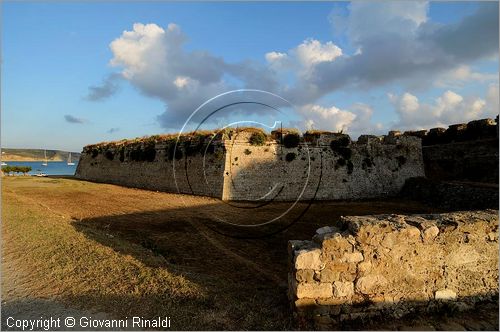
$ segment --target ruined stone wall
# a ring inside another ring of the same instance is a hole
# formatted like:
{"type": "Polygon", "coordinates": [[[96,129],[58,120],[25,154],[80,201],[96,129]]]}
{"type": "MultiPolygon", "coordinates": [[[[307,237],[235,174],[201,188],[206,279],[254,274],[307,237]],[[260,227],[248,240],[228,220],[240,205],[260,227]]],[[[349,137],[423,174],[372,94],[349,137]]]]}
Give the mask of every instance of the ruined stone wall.
{"type": "Polygon", "coordinates": [[[133,152],[136,147],[125,147],[123,152],[116,148],[112,148],[96,153],[90,150],[82,153],[76,172],[76,177],[87,180],[161,191],[218,197],[222,197],[223,185],[223,174],[225,159],[223,146],[215,144],[211,152],[204,155],[195,152],[191,155],[182,152],[180,148],[176,156],[170,155],[169,150],[172,146],[168,147],[163,144],[155,144],[151,159],[147,160],[132,160],[142,158],[133,158],[133,152]]]}
{"type": "Polygon", "coordinates": [[[269,137],[259,144],[251,143],[252,132],[242,132],[235,136],[222,138],[207,145],[205,137],[198,142],[181,142],[173,156],[172,150],[176,139],[164,144],[153,141],[135,142],[124,144],[117,142],[85,147],[78,165],[76,176],[82,179],[169,192],[177,192],[175,180],[181,193],[211,196],[228,200],[275,200],[279,201],[316,199],[323,200],[357,199],[395,195],[399,192],[408,178],[424,175],[420,139],[415,137],[389,135],[384,137],[364,136],[357,142],[351,142],[349,136],[340,134],[323,134],[311,137],[298,137],[290,144],[285,140],[295,136],[285,136],[284,140],[269,137]]]}
{"type": "Polygon", "coordinates": [[[322,134],[318,139],[300,143],[296,146],[287,147],[278,141],[268,142],[262,146],[252,146],[247,139],[242,138],[236,141],[226,141],[227,154],[225,172],[224,198],[230,200],[294,200],[299,198],[305,200],[314,198],[320,200],[358,199],[397,195],[408,178],[424,175],[420,139],[407,136],[363,137],[357,142],[351,142],[348,136],[335,134],[328,135],[322,134]]]}
{"type": "Polygon", "coordinates": [[[432,215],[418,215],[412,216],[388,215],[353,217],[344,217],[339,228],[325,227],[318,229],[312,241],[289,241],[290,268],[289,277],[289,296],[299,328],[330,329],[341,327],[343,323],[357,319],[382,315],[400,317],[413,310],[437,310],[443,303],[452,304],[459,309],[469,308],[477,301],[498,296],[498,211],[488,210],[479,212],[466,212],[432,215]]]}
{"type": "Polygon", "coordinates": [[[494,119],[484,119],[468,122],[470,123],[452,125],[447,128],[436,128],[414,132],[404,133],[422,138],[425,175],[430,179],[444,181],[467,181],[491,183],[498,184],[499,179],[498,124],[494,119]]]}

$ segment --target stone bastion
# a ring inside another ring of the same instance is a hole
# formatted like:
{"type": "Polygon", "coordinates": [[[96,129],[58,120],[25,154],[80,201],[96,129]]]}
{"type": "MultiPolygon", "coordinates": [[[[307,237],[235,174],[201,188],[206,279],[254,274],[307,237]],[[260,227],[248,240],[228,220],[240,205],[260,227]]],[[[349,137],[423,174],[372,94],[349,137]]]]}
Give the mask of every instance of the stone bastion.
{"type": "Polygon", "coordinates": [[[87,180],[168,192],[210,196],[225,200],[272,200],[281,201],[303,199],[331,200],[372,198],[398,194],[407,179],[424,175],[421,138],[392,132],[385,136],[362,136],[354,143],[348,135],[328,132],[308,132],[302,136],[293,130],[274,131],[269,135],[255,128],[241,128],[216,132],[188,134],[180,137],[169,135],[91,145],[84,147],[76,173],[76,177],[87,180]]]}

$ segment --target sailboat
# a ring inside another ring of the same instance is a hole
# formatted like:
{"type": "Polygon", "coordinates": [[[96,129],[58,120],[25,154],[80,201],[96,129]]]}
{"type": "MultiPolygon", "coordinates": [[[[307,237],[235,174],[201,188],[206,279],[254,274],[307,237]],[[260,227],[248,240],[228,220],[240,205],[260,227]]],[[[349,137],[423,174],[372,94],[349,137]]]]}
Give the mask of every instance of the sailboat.
{"type": "Polygon", "coordinates": [[[47,157],[46,150],[44,150],[44,163],[43,161],[42,166],[48,166],[48,162],[47,157]]]}
{"type": "Polygon", "coordinates": [[[72,166],[76,164],[72,162],[71,159],[71,152],[69,152],[69,154],[67,164],[68,166],[72,166]]]}

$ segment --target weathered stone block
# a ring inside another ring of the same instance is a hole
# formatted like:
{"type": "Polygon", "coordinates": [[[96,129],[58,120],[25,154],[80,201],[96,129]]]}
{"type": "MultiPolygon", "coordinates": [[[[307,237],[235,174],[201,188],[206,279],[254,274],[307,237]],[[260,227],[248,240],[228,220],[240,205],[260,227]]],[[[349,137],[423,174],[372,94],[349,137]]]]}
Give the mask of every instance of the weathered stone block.
{"type": "Polygon", "coordinates": [[[299,283],[297,286],[297,298],[330,298],[333,294],[333,289],[332,284],[328,283],[299,283]]]}
{"type": "Polygon", "coordinates": [[[387,280],[384,276],[380,275],[370,275],[363,277],[359,278],[357,282],[356,283],[356,290],[363,294],[372,294],[376,293],[378,289],[379,289],[387,284],[387,280]]]}
{"type": "Polygon", "coordinates": [[[299,250],[296,254],[295,263],[295,267],[297,270],[304,269],[320,270],[322,263],[320,258],[321,254],[321,249],[310,249],[308,250],[299,250]]]}
{"type": "Polygon", "coordinates": [[[433,225],[427,228],[422,231],[422,235],[424,242],[430,242],[434,240],[437,236],[439,233],[439,229],[438,227],[433,225]]]}
{"type": "Polygon", "coordinates": [[[372,267],[372,265],[371,261],[364,261],[358,264],[358,271],[363,273],[366,272],[370,271],[372,267]]]}
{"type": "Polygon", "coordinates": [[[333,283],[334,287],[334,296],[339,297],[344,297],[348,298],[352,297],[353,294],[354,296],[354,286],[353,282],[345,282],[337,281],[333,283]]]}
{"type": "Polygon", "coordinates": [[[304,310],[310,310],[318,305],[317,304],[315,300],[316,299],[310,298],[299,298],[294,302],[297,309],[304,310]]]}
{"type": "Polygon", "coordinates": [[[320,274],[320,281],[322,282],[331,283],[337,280],[339,280],[340,273],[339,271],[335,271],[330,268],[326,268],[322,270],[320,274]]]}
{"type": "Polygon", "coordinates": [[[400,230],[399,235],[399,239],[403,239],[409,243],[413,243],[420,242],[421,240],[421,234],[420,230],[416,227],[412,226],[406,226],[405,228],[400,230]]]}
{"type": "Polygon", "coordinates": [[[439,290],[435,292],[435,299],[438,300],[453,300],[457,298],[457,296],[456,292],[450,289],[442,289],[444,290],[439,290]]]}
{"type": "Polygon", "coordinates": [[[313,282],[314,280],[314,274],[315,274],[314,270],[307,269],[305,270],[297,270],[296,274],[296,278],[298,282],[313,282]]]}
{"type": "Polygon", "coordinates": [[[364,260],[363,254],[359,252],[355,252],[353,253],[349,253],[344,255],[343,260],[349,263],[355,263],[360,262],[364,260]]]}

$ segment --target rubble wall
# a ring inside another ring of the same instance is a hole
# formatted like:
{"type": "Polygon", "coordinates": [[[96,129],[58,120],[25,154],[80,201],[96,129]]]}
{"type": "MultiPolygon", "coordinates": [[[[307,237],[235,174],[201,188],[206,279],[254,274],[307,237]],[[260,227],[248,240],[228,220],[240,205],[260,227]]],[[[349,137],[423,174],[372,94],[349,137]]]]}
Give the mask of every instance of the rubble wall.
{"type": "Polygon", "coordinates": [[[498,210],[414,216],[388,215],[353,217],[343,217],[341,229],[326,226],[318,230],[312,241],[289,241],[290,268],[289,277],[289,296],[299,328],[312,329],[331,329],[341,327],[343,322],[382,315],[400,317],[414,310],[435,310],[445,303],[454,305],[458,308],[470,307],[477,301],[498,296],[498,210]]]}

